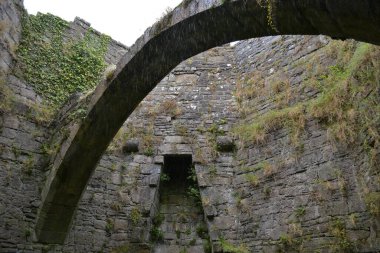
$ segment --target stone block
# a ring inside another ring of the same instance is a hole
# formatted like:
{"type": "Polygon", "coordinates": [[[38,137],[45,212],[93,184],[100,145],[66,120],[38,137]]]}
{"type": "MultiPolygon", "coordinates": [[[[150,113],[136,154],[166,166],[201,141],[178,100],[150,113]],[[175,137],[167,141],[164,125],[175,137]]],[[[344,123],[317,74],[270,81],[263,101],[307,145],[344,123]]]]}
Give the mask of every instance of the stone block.
{"type": "Polygon", "coordinates": [[[124,145],[122,149],[124,154],[133,153],[137,153],[139,150],[139,140],[137,139],[130,139],[132,140],[128,140],[124,145]]]}
{"type": "Polygon", "coordinates": [[[208,205],[204,206],[204,212],[207,218],[210,219],[211,219],[217,216],[218,213],[216,207],[212,205],[208,205]]]}
{"type": "Polygon", "coordinates": [[[169,144],[182,144],[187,142],[184,142],[184,138],[181,136],[166,136],[164,139],[164,143],[169,144]]]}
{"type": "Polygon", "coordinates": [[[160,176],[156,174],[157,175],[151,175],[149,178],[149,186],[152,187],[157,187],[159,183],[160,177],[160,176]]]}
{"type": "Polygon", "coordinates": [[[142,166],[141,173],[141,174],[145,175],[160,174],[161,169],[161,165],[154,165],[148,164],[150,165],[142,166]]]}
{"type": "Polygon", "coordinates": [[[222,230],[226,230],[233,229],[236,227],[236,222],[235,218],[226,216],[219,216],[214,218],[214,222],[213,225],[217,228],[222,230]]]}
{"type": "Polygon", "coordinates": [[[221,152],[233,152],[235,148],[235,146],[234,142],[232,138],[227,136],[218,136],[216,140],[217,144],[217,150],[221,152]]]}
{"type": "Polygon", "coordinates": [[[202,187],[206,187],[210,185],[209,183],[210,183],[207,177],[204,173],[198,173],[197,175],[198,183],[199,187],[204,188],[202,187]]]}
{"type": "Polygon", "coordinates": [[[164,162],[164,156],[155,156],[154,159],[154,163],[157,164],[163,164],[164,162]]]}
{"type": "Polygon", "coordinates": [[[114,230],[117,231],[123,230],[127,230],[128,226],[128,221],[125,219],[115,219],[114,222],[114,230]]]}

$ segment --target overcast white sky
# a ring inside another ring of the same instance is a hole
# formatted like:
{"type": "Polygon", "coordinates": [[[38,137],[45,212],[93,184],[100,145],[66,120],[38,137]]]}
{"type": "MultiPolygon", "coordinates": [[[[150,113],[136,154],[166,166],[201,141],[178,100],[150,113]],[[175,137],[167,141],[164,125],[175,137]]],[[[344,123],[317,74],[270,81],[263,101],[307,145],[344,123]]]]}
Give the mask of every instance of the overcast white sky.
{"type": "Polygon", "coordinates": [[[104,1],[96,0],[24,0],[24,4],[29,14],[35,14],[38,12],[54,14],[68,21],[72,21],[77,16],[89,22],[94,29],[111,36],[115,40],[119,41],[128,46],[132,45],[141,34],[159,18],[162,16],[167,7],[175,8],[182,0],[108,0],[104,1]]]}

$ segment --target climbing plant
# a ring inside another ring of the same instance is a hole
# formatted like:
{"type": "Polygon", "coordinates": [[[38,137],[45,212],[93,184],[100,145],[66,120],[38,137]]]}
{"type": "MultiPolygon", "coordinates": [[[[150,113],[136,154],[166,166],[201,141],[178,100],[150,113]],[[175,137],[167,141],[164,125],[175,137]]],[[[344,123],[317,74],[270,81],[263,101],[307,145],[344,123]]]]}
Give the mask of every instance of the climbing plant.
{"type": "Polygon", "coordinates": [[[45,99],[48,104],[55,109],[62,105],[72,93],[79,92],[83,92],[95,87],[98,82],[105,67],[104,55],[107,50],[110,37],[103,35],[96,35],[91,29],[86,33],[82,39],[76,40],[65,37],[64,34],[69,28],[68,22],[50,14],[39,14],[35,15],[23,16],[23,25],[22,40],[18,49],[18,68],[16,74],[32,85],[36,92],[45,99]]]}

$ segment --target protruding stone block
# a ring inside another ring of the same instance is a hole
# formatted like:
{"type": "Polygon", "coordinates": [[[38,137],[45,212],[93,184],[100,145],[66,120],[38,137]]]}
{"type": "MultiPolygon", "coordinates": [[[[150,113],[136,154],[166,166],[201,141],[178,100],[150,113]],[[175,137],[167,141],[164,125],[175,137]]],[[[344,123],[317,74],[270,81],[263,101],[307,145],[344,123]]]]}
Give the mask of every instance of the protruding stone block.
{"type": "Polygon", "coordinates": [[[218,136],[216,142],[217,140],[217,150],[221,152],[232,152],[234,150],[235,146],[234,142],[232,138],[227,136],[218,136]]]}
{"type": "Polygon", "coordinates": [[[157,187],[159,182],[159,175],[152,175],[151,177],[150,175],[149,182],[149,186],[152,187],[157,187]]]}
{"type": "Polygon", "coordinates": [[[139,150],[139,141],[136,139],[130,139],[132,140],[128,140],[123,147],[123,152],[126,153],[137,153],[139,150]]]}
{"type": "Polygon", "coordinates": [[[208,206],[204,206],[204,213],[205,213],[207,218],[210,219],[215,218],[213,217],[217,216],[217,211],[215,207],[216,206],[210,205],[206,205],[208,206]]]}

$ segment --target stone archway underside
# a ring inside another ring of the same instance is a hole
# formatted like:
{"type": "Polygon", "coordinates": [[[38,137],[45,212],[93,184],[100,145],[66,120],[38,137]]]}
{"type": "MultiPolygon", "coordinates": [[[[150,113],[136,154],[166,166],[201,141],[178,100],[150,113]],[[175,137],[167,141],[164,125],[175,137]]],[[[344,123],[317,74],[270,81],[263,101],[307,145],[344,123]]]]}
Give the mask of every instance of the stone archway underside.
{"type": "Polygon", "coordinates": [[[317,35],[322,34],[343,39],[350,38],[380,45],[380,1],[376,0],[235,0],[186,0],[186,1],[146,31],[118,64],[114,77],[111,81],[99,84],[92,100],[88,114],[81,124],[74,130],[58,156],[42,193],[42,205],[39,211],[36,229],[38,240],[45,243],[63,243],[69,229],[76,207],[97,163],[118,130],[127,118],[150,91],[175,67],[183,60],[214,47],[233,41],[272,35],[317,35]]]}

